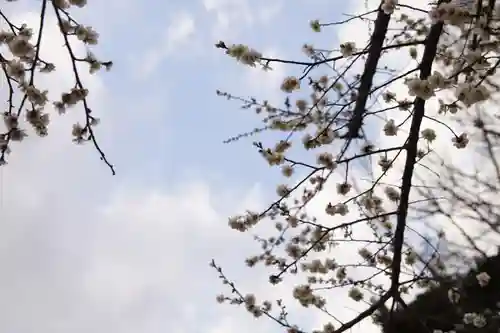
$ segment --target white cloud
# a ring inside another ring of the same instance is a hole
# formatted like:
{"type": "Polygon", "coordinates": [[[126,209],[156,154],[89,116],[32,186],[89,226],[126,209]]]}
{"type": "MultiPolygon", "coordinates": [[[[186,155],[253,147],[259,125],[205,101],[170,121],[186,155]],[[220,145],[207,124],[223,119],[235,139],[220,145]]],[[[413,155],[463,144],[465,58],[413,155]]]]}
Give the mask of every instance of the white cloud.
{"type": "Polygon", "coordinates": [[[212,31],[212,38],[215,40],[223,40],[235,38],[242,29],[242,27],[253,25],[254,20],[254,16],[251,10],[251,8],[247,0],[203,0],[202,3],[205,10],[209,13],[213,13],[216,21],[212,31]]]}
{"type": "MultiPolygon", "coordinates": [[[[119,176],[112,178],[90,145],[79,147],[71,143],[71,124],[83,116],[81,109],[76,108],[61,117],[49,107],[53,119],[47,138],[28,137],[25,142],[14,146],[8,165],[0,170],[1,205],[0,210],[0,260],[3,266],[0,281],[1,300],[0,331],[29,332],[158,332],[170,327],[178,331],[194,323],[194,319],[193,306],[179,286],[189,280],[194,295],[208,289],[203,279],[195,279],[190,275],[206,268],[204,275],[208,275],[209,250],[216,248],[220,223],[225,226],[224,213],[219,213],[212,207],[213,191],[196,185],[174,194],[124,186],[119,193],[110,192],[125,180],[119,176]]],[[[41,55],[55,62],[58,71],[38,81],[41,88],[48,88],[54,98],[73,85],[69,61],[53,17],[47,20],[41,55]]],[[[90,93],[90,105],[103,121],[101,126],[112,131],[103,131],[102,140],[109,149],[114,127],[105,124],[122,115],[103,106],[114,105],[99,76],[91,76],[82,72],[82,76],[90,93]]],[[[38,16],[34,13],[17,14],[15,19],[36,27],[38,16]]],[[[127,149],[128,141],[135,138],[126,136],[121,140],[117,140],[109,151],[127,149]]],[[[213,294],[205,293],[206,300],[212,304],[213,294]]]]}
{"type": "Polygon", "coordinates": [[[257,11],[256,15],[260,21],[264,23],[268,23],[275,19],[276,17],[280,12],[283,8],[284,3],[281,1],[269,1],[268,4],[261,7],[257,9],[257,11]]]}
{"type": "MultiPolygon", "coordinates": [[[[203,309],[214,307],[217,282],[206,277],[216,275],[207,265],[213,254],[235,259],[224,247],[245,246],[245,242],[228,236],[226,217],[231,209],[258,203],[258,190],[242,198],[219,187],[216,192],[202,183],[181,181],[182,186],[167,193],[163,190],[130,185],[135,180],[126,180],[119,174],[113,179],[99,160],[91,146],[77,147],[71,141],[71,124],[83,115],[75,108],[62,117],[50,109],[53,119],[49,137],[42,139],[31,137],[21,144],[14,146],[8,165],[0,170],[1,205],[0,210],[0,260],[3,266],[0,281],[1,301],[0,332],[107,332],[111,331],[155,333],[166,330],[180,332],[200,330],[198,323],[209,320],[203,309]]],[[[115,105],[99,77],[82,74],[91,95],[91,106],[103,120],[105,142],[116,151],[129,148],[134,136],[122,136],[111,145],[110,139],[116,131],[113,124],[133,128],[137,124],[135,116],[130,119],[116,108],[108,109],[103,105],[115,105]]],[[[58,70],[39,83],[55,96],[73,85],[69,63],[55,22],[52,18],[46,25],[42,56],[55,62],[58,70]]],[[[18,14],[18,20],[37,27],[37,14],[18,14]]],[[[171,30],[169,34],[174,43],[181,42],[183,34],[171,30]]],[[[184,31],[189,30],[190,24],[184,24],[184,31]]],[[[141,113],[142,118],[152,115],[141,113]]]]}
{"type": "MultiPolygon", "coordinates": [[[[108,313],[109,317],[120,316],[121,320],[126,320],[122,315],[150,310],[152,314],[143,313],[142,325],[150,325],[149,320],[167,321],[172,319],[185,311],[186,319],[181,318],[172,326],[181,328],[194,319],[189,314],[200,309],[201,304],[214,304],[215,291],[202,276],[215,273],[208,266],[211,256],[225,250],[217,244],[229,245],[234,243],[227,238],[226,218],[224,213],[216,210],[213,203],[220,203],[213,190],[204,184],[188,182],[183,186],[167,194],[159,190],[135,188],[121,189],[96,217],[98,222],[93,224],[91,247],[87,253],[88,265],[82,275],[82,281],[85,293],[99,309],[108,313]],[[155,317],[161,304],[150,304],[143,298],[155,296],[170,314],[166,313],[159,317],[155,317]],[[197,294],[204,289],[211,291],[203,294],[197,294]],[[197,300],[195,304],[191,298],[192,294],[197,300]]],[[[239,205],[238,200],[235,196],[232,204],[239,205]]]]}
{"type": "MultiPolygon", "coordinates": [[[[53,119],[49,136],[44,139],[29,137],[24,143],[14,146],[7,167],[1,169],[0,246],[0,260],[2,264],[0,313],[0,331],[44,332],[162,332],[166,329],[175,332],[207,330],[218,323],[211,323],[217,313],[214,298],[219,284],[208,264],[212,256],[233,263],[241,259],[231,249],[244,250],[253,246],[227,229],[227,216],[233,210],[258,205],[261,195],[258,189],[246,197],[220,186],[214,189],[190,180],[180,181],[181,187],[168,190],[145,188],[137,179],[112,178],[99,160],[91,146],[77,147],[71,141],[71,124],[82,117],[81,110],[76,108],[63,117],[50,110],[53,119]]],[[[135,136],[114,136],[117,127],[134,127],[136,118],[128,119],[103,84],[99,76],[82,75],[91,93],[91,107],[102,119],[101,131],[111,154],[129,148],[135,136]]],[[[59,32],[52,19],[47,22],[42,54],[56,63],[58,71],[40,82],[41,86],[49,89],[53,98],[73,85],[69,64],[59,32]]],[[[37,26],[37,14],[19,14],[18,19],[32,26],[37,26]]],[[[170,30],[170,39],[179,44],[185,34],[170,30]]],[[[182,31],[189,31],[191,25],[185,24],[182,31]]],[[[151,117],[150,113],[141,113],[142,117],[151,117]]]]}
{"type": "MultiPolygon", "coordinates": [[[[216,307],[214,297],[223,287],[215,279],[216,273],[207,266],[212,256],[223,262],[230,262],[233,268],[242,266],[239,255],[251,249],[251,238],[241,237],[227,228],[227,216],[234,210],[259,205],[259,191],[251,193],[246,197],[220,187],[216,190],[201,183],[185,180],[181,186],[169,189],[168,193],[160,189],[150,189],[125,183],[111,191],[91,180],[93,191],[104,191],[99,195],[84,187],[85,176],[74,180],[65,184],[51,183],[58,190],[46,198],[41,198],[51,185],[42,185],[34,181],[30,189],[17,195],[10,190],[16,184],[24,184],[20,175],[3,185],[5,198],[0,239],[1,248],[0,255],[4,272],[0,278],[0,289],[2,293],[0,323],[0,331],[51,332],[105,332],[118,330],[122,332],[156,332],[166,329],[180,332],[198,330],[200,325],[209,330],[212,326],[204,325],[208,319],[205,309],[216,307]],[[33,194],[37,200],[29,200],[25,194],[33,194]]],[[[218,308],[211,311],[219,317],[218,308]]],[[[87,159],[85,167],[93,160],[87,159]]]]}
{"type": "Polygon", "coordinates": [[[177,14],[168,27],[165,42],[165,52],[171,52],[185,43],[189,40],[195,32],[195,23],[193,17],[189,13],[185,12],[181,12],[177,14]]]}
{"type": "MultiPolygon", "coordinates": [[[[143,78],[148,77],[160,64],[164,60],[169,56],[175,53],[179,53],[185,54],[189,48],[193,46],[196,30],[195,20],[191,14],[185,11],[180,11],[170,18],[170,22],[163,36],[158,36],[158,44],[152,47],[143,55],[143,59],[137,61],[141,62],[139,69],[138,75],[143,78]]],[[[160,32],[153,30],[153,35],[160,32]]]]}
{"type": "MultiPolygon", "coordinates": [[[[40,221],[46,229],[44,238],[39,235],[5,246],[5,232],[2,238],[5,272],[0,279],[3,294],[2,329],[6,331],[20,329],[24,321],[16,321],[16,314],[30,311],[28,332],[42,332],[70,330],[76,332],[118,330],[125,332],[156,332],[156,328],[163,327],[185,329],[196,319],[192,316],[199,314],[200,306],[213,306],[216,289],[207,279],[200,277],[214,274],[207,265],[211,255],[225,249],[219,248],[221,227],[225,228],[225,216],[215,211],[208,202],[215,199],[206,187],[194,184],[179,192],[170,194],[145,192],[134,189],[126,195],[121,194],[107,204],[101,204],[102,212],[97,214],[91,212],[66,221],[69,225],[66,229],[59,223],[52,226],[40,221]],[[55,329],[51,324],[57,321],[61,327],[55,329]],[[70,232],[68,228],[78,228],[80,232],[70,232]],[[43,267],[37,268],[36,261],[43,263],[43,267]],[[25,254],[13,258],[12,253],[25,254]],[[63,228],[64,233],[53,228],[63,228]],[[52,248],[59,252],[47,252],[52,248]]],[[[57,219],[70,217],[65,213],[57,219]]],[[[31,222],[29,227],[39,229],[31,222]]]]}

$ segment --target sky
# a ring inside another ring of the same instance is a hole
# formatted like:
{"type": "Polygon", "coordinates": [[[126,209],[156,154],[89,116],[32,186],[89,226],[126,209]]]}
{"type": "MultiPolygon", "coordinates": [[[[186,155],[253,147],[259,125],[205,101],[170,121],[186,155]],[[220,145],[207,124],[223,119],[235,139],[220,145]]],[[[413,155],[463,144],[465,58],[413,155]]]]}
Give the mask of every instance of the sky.
{"type": "MultiPolygon", "coordinates": [[[[241,234],[227,228],[227,217],[248,209],[264,208],[274,197],[277,175],[261,159],[251,145],[251,139],[224,146],[221,141],[260,125],[252,111],[240,109],[240,105],[216,96],[215,90],[279,101],[284,97],[279,88],[283,76],[301,73],[301,68],[276,64],[273,71],[267,73],[238,64],[213,45],[220,40],[230,43],[244,43],[270,56],[305,59],[300,50],[305,42],[331,47],[348,40],[362,41],[367,38],[364,26],[358,24],[331,30],[331,34],[316,34],[308,27],[311,19],[333,21],[342,19],[342,13],[361,12],[359,1],[295,0],[249,0],[123,1],[90,1],[86,9],[77,11],[76,17],[99,32],[101,42],[94,52],[101,58],[114,60],[113,70],[95,75],[83,74],[93,111],[102,120],[95,132],[108,159],[115,165],[117,176],[112,176],[91,145],[77,146],[71,142],[71,125],[81,118],[81,110],[75,109],[62,116],[53,113],[48,138],[29,136],[24,143],[13,145],[8,165],[0,170],[0,332],[24,333],[95,332],[152,333],[169,331],[175,333],[250,331],[275,332],[281,329],[265,319],[254,320],[243,309],[216,305],[215,296],[225,290],[208,264],[213,257],[242,289],[264,297],[289,299],[291,291],[284,286],[272,288],[266,286],[267,276],[262,270],[245,268],[243,259],[258,249],[250,234],[241,234]]],[[[41,53],[56,64],[57,72],[39,80],[54,99],[73,83],[66,54],[53,17],[49,17],[41,53]]],[[[39,2],[26,0],[1,5],[13,20],[36,27],[39,2]]],[[[320,327],[324,316],[291,303],[288,308],[302,326],[320,327]]],[[[346,296],[332,291],[335,312],[349,320],[357,313],[356,304],[349,304],[346,296]]],[[[329,197],[320,197],[309,209],[321,213],[329,197]]],[[[336,254],[341,260],[350,261],[354,253],[347,247],[336,254]]],[[[378,332],[368,321],[352,330],[378,332]]]]}

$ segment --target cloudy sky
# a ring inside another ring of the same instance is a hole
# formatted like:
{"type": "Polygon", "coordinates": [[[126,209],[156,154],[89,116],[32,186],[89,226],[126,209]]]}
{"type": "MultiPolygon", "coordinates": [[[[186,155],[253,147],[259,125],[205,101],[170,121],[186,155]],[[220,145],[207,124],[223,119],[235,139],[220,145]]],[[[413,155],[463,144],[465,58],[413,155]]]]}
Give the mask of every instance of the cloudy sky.
{"type": "MultiPolygon", "coordinates": [[[[77,109],[62,117],[53,114],[49,137],[42,140],[32,137],[13,147],[8,166],[0,170],[0,332],[19,333],[105,332],[142,333],[170,332],[179,333],[250,331],[274,332],[281,329],[264,319],[256,321],[242,310],[215,304],[215,295],[225,290],[207,263],[214,257],[245,291],[260,291],[262,298],[290,297],[285,287],[265,289],[266,275],[244,267],[242,260],[257,249],[250,235],[236,233],[227,227],[227,217],[246,209],[263,207],[273,198],[277,179],[252,148],[250,139],[224,146],[223,140],[259,125],[258,117],[215,95],[216,88],[238,95],[280,100],[279,84],[285,75],[300,73],[300,68],[276,66],[272,72],[266,73],[239,65],[213,46],[219,39],[231,43],[245,43],[269,56],[306,59],[299,50],[307,41],[329,48],[348,40],[363,40],[366,31],[363,25],[331,30],[330,34],[314,34],[309,27],[309,20],[333,21],[342,19],[342,13],[360,12],[359,1],[297,0],[250,0],[124,1],[89,1],[88,9],[75,13],[82,22],[93,26],[100,34],[100,44],[94,51],[103,60],[112,59],[115,64],[111,72],[84,77],[93,110],[103,123],[96,130],[101,146],[116,169],[117,175],[113,177],[91,146],[76,146],[71,143],[71,124],[82,117],[77,109]]],[[[73,84],[68,60],[53,17],[49,16],[41,55],[54,62],[59,70],[40,81],[55,97],[73,84]]],[[[15,22],[37,27],[39,1],[25,0],[1,5],[15,22]]],[[[290,310],[305,327],[320,327],[321,316],[310,311],[298,311],[291,303],[290,310]]],[[[333,307],[349,320],[357,311],[341,301],[333,307]]],[[[366,330],[371,326],[367,323],[355,329],[366,330]]],[[[351,252],[339,253],[347,261],[351,252]]]]}

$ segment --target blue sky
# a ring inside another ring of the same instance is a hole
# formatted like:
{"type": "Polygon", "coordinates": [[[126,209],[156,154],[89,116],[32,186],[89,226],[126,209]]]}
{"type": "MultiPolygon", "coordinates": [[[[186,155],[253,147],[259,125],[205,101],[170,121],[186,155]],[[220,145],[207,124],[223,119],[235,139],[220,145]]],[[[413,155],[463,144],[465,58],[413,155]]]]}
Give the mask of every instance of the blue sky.
{"type": "MultiPolygon", "coordinates": [[[[215,256],[244,289],[258,291],[262,296],[290,294],[285,288],[267,289],[265,272],[246,269],[241,261],[257,247],[250,235],[235,233],[227,227],[227,217],[246,209],[263,207],[273,198],[278,177],[261,159],[251,145],[251,139],[224,146],[222,140],[261,125],[252,111],[240,110],[239,104],[216,96],[216,88],[238,95],[282,101],[279,85],[284,76],[301,72],[301,68],[278,66],[270,74],[242,66],[213,46],[218,40],[246,44],[268,55],[305,60],[300,48],[307,42],[330,48],[349,39],[363,40],[363,25],[316,34],[309,29],[310,19],[334,21],[342,18],[341,14],[360,10],[358,1],[298,0],[249,0],[129,1],[91,1],[87,9],[76,14],[85,24],[92,25],[100,34],[100,44],[94,52],[104,60],[111,59],[115,62],[112,72],[84,76],[94,112],[103,121],[96,131],[102,147],[116,168],[117,175],[113,177],[90,145],[79,147],[70,142],[71,124],[82,116],[76,109],[61,117],[53,114],[49,137],[42,140],[32,137],[13,147],[8,166],[0,170],[0,331],[18,333],[100,332],[141,333],[171,332],[178,333],[253,331],[275,332],[279,328],[263,319],[256,321],[240,309],[215,305],[215,295],[224,289],[207,263],[215,256]]],[[[44,54],[56,63],[58,71],[49,78],[40,78],[41,84],[51,91],[52,97],[71,86],[73,80],[67,73],[69,65],[52,19],[45,35],[44,54]]],[[[37,1],[7,3],[7,11],[16,19],[36,26],[37,1]]],[[[298,321],[306,326],[319,327],[322,316],[306,311],[300,313],[298,321]]],[[[357,312],[338,300],[338,312],[350,319],[357,312]]],[[[349,261],[353,250],[344,250],[337,255],[349,261]]],[[[310,209],[323,212],[326,198],[310,209]]],[[[290,312],[298,313],[298,308],[290,304],[290,312]]],[[[367,324],[356,330],[374,329],[367,324]]]]}
{"type": "MultiPolygon", "coordinates": [[[[261,171],[268,169],[257,161],[257,157],[248,146],[248,142],[232,145],[221,145],[223,139],[248,130],[259,124],[258,119],[248,112],[238,110],[239,104],[227,102],[215,95],[216,88],[245,96],[268,94],[276,97],[276,90],[266,85],[264,89],[256,89],[264,78],[248,78],[248,69],[234,62],[212,46],[220,39],[230,42],[242,42],[262,50],[272,50],[283,56],[302,56],[299,49],[303,43],[317,37],[308,27],[309,18],[325,16],[335,18],[339,8],[334,9],[325,1],[317,1],[312,5],[299,1],[285,6],[283,1],[258,1],[251,4],[241,1],[206,1],[206,5],[201,1],[188,2],[171,2],[144,6],[131,4],[104,5],[102,11],[96,10],[94,5],[87,10],[91,13],[110,10],[124,13],[112,19],[110,24],[99,25],[100,20],[95,21],[104,42],[99,48],[101,54],[115,61],[114,73],[101,76],[110,96],[121,96],[113,100],[114,108],[123,110],[125,122],[137,121],[135,129],[131,130],[137,137],[132,147],[135,162],[141,163],[140,173],[144,174],[145,167],[157,177],[170,181],[187,170],[202,168],[204,174],[222,174],[235,182],[243,181],[247,186],[264,176],[264,172],[248,172],[256,167],[261,171]],[[176,26],[181,29],[187,25],[187,36],[175,37],[176,26]],[[176,156],[183,163],[172,163],[172,154],[176,156]],[[149,12],[154,5],[154,12],[162,13],[157,17],[149,12]],[[227,16],[229,26],[225,28],[223,20],[227,16]],[[241,177],[241,172],[247,173],[246,177],[241,177]],[[162,137],[154,140],[151,135],[162,137]],[[221,165],[221,158],[227,161],[221,165]],[[295,38],[289,38],[291,32],[295,38]]],[[[136,163],[118,163],[120,174],[134,172],[136,163]]],[[[126,133],[131,129],[123,127],[126,133]]],[[[330,42],[335,43],[335,35],[330,42]]]]}
{"type": "MultiPolygon", "coordinates": [[[[194,32],[181,45],[162,57],[152,73],[132,84],[133,77],[125,80],[118,75],[111,77],[109,87],[120,91],[129,89],[139,91],[144,100],[151,100],[151,107],[160,114],[160,122],[170,140],[157,142],[160,147],[156,159],[168,180],[190,168],[199,169],[201,165],[205,173],[222,174],[233,182],[254,182],[264,175],[266,167],[257,161],[257,157],[249,147],[248,142],[223,146],[220,142],[228,137],[248,130],[259,124],[257,118],[240,109],[237,103],[226,102],[215,95],[215,90],[219,89],[246,96],[262,92],[255,88],[263,78],[248,78],[248,69],[237,64],[212,45],[220,39],[235,42],[242,42],[262,50],[271,49],[281,55],[287,56],[299,54],[302,43],[316,36],[308,29],[308,18],[329,12],[326,0],[310,6],[300,2],[284,5],[283,1],[260,1],[250,4],[239,1],[215,1],[215,8],[207,12],[202,2],[171,4],[157,11],[164,13],[158,18],[144,13],[147,26],[156,31],[156,35],[146,33],[146,37],[138,42],[136,49],[159,53],[162,46],[157,44],[164,41],[169,22],[192,20],[194,32]],[[230,20],[228,29],[219,27],[218,15],[226,15],[230,20]],[[169,103],[155,103],[158,96],[165,96],[169,103]],[[173,147],[175,137],[182,140],[182,147],[173,147]],[[182,163],[171,163],[170,154],[174,154],[182,163]],[[127,81],[127,88],[111,80],[127,81]],[[307,8],[305,16],[295,8],[307,8]],[[288,38],[291,30],[296,38],[288,38]],[[267,11],[271,17],[261,17],[267,11]],[[248,172],[257,167],[260,172],[248,172]],[[247,173],[246,177],[241,177],[241,173],[247,173]],[[250,88],[249,80],[253,81],[250,88]],[[221,159],[226,161],[221,165],[221,159]]],[[[140,53],[130,53],[131,62],[127,67],[140,69],[142,65],[137,65],[145,55],[140,53]]],[[[110,34],[108,39],[120,42],[120,38],[110,34]]],[[[144,151],[150,162],[152,155],[144,151]]],[[[116,47],[108,43],[107,48],[116,47]]],[[[267,94],[277,94],[275,90],[267,94]]],[[[126,47],[123,43],[119,48],[126,47]]]]}

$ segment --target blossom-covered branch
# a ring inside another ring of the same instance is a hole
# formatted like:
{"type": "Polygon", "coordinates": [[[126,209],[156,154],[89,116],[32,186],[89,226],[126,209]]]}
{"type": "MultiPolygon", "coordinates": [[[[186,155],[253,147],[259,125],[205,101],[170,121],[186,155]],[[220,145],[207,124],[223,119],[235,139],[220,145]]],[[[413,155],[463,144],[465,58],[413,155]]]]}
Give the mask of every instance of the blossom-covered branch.
{"type": "MultiPolygon", "coordinates": [[[[391,320],[391,313],[412,307],[411,299],[416,289],[428,288],[443,281],[452,262],[443,247],[449,249],[450,239],[455,237],[443,216],[435,220],[440,205],[450,199],[448,190],[458,190],[460,186],[449,185],[441,174],[452,175],[451,167],[435,161],[441,153],[469,154],[469,147],[483,141],[491,158],[494,145],[485,135],[485,123],[470,120],[469,111],[492,105],[500,89],[495,74],[500,63],[500,9],[488,1],[469,2],[467,6],[455,1],[438,1],[426,9],[392,0],[376,2],[376,7],[339,22],[310,21],[312,31],[319,32],[361,20],[374,26],[364,46],[357,41],[343,41],[337,49],[327,50],[307,44],[302,48],[308,60],[271,58],[244,44],[221,42],[215,45],[242,64],[270,71],[274,64],[280,63],[296,73],[284,78],[279,88],[286,96],[282,105],[218,91],[218,95],[243,103],[243,109],[252,109],[263,118],[263,126],[232,137],[226,143],[257,136],[266,130],[284,134],[277,142],[254,141],[253,146],[271,167],[279,167],[286,180],[276,187],[277,198],[260,211],[251,211],[229,218],[229,226],[239,232],[258,231],[256,238],[263,250],[245,259],[249,268],[261,264],[268,268],[270,285],[292,283],[289,301],[307,308],[316,308],[333,320],[319,329],[309,328],[288,318],[288,312],[274,311],[269,300],[258,307],[254,295],[237,292],[237,297],[219,296],[218,301],[244,305],[256,318],[264,314],[292,332],[344,332],[370,317],[379,318],[385,309],[389,314],[382,326],[385,332],[411,330],[411,320],[404,327],[391,320]],[[335,315],[329,302],[332,291],[346,289],[348,298],[359,306],[357,317],[346,319],[335,315]],[[470,123],[483,130],[482,138],[473,135],[470,123]],[[310,93],[310,100],[296,96],[306,90],[310,93]],[[353,255],[353,247],[357,248],[359,263],[353,255]]],[[[497,212],[481,211],[479,221],[490,229],[497,212]]],[[[473,211],[479,204],[456,194],[452,199],[473,211]]],[[[475,239],[466,237],[459,242],[475,244],[475,255],[483,251],[475,239]]],[[[236,284],[223,275],[220,267],[212,263],[235,294],[236,284]]],[[[483,282],[488,272],[476,272],[483,282]]],[[[463,226],[464,221],[452,220],[452,224],[463,226]]],[[[500,169],[496,162],[492,162],[493,170],[500,169]]],[[[470,235],[470,230],[463,230],[462,235],[470,235]]],[[[461,256],[468,256],[463,246],[461,256]]],[[[466,325],[474,325],[474,320],[468,320],[466,325]]],[[[276,304],[284,304],[282,297],[276,304]]]]}
{"type": "Polygon", "coordinates": [[[70,10],[74,8],[84,8],[87,4],[86,0],[42,0],[41,4],[39,25],[37,31],[37,36],[33,36],[33,30],[24,23],[20,25],[11,21],[4,11],[0,9],[0,19],[9,28],[0,32],[0,44],[8,47],[0,53],[0,61],[5,82],[8,88],[8,97],[6,110],[3,115],[6,131],[0,134],[0,164],[6,164],[6,156],[11,150],[11,142],[21,142],[28,134],[22,123],[23,118],[41,138],[49,134],[48,128],[50,121],[50,113],[46,111],[48,103],[52,101],[56,110],[61,114],[65,113],[67,108],[73,108],[82,104],[85,116],[85,121],[83,125],[77,123],[73,125],[72,133],[74,142],[79,143],[91,141],[98,152],[102,161],[110,168],[111,172],[115,174],[114,168],[99,145],[93,129],[99,123],[99,119],[92,113],[87,98],[89,92],[84,86],[77,67],[77,63],[87,63],[90,73],[95,73],[102,68],[109,70],[112,65],[112,61],[100,61],[88,48],[86,56],[82,57],[77,56],[73,50],[71,38],[75,37],[80,42],[87,46],[92,46],[98,43],[99,34],[91,27],[80,24],[70,15],[70,10]],[[44,38],[44,28],[51,9],[57,19],[60,30],[65,42],[66,49],[71,60],[75,84],[68,92],[62,94],[60,100],[49,101],[48,91],[41,91],[37,86],[36,78],[40,75],[48,75],[56,69],[54,64],[40,57],[40,51],[44,38]]]}

